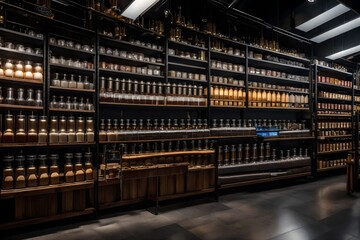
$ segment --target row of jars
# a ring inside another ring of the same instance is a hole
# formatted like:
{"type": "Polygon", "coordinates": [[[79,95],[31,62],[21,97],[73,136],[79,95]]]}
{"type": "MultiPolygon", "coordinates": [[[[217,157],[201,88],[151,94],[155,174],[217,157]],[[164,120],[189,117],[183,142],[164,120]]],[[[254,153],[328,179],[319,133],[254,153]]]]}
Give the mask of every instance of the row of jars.
{"type": "Polygon", "coordinates": [[[226,47],[224,46],[224,42],[222,41],[217,40],[213,40],[212,42],[211,40],[211,50],[217,51],[218,52],[222,52],[227,54],[236,56],[241,57],[245,57],[245,51],[241,50],[237,48],[230,47],[226,47]]]}
{"type": "Polygon", "coordinates": [[[280,130],[304,130],[305,128],[305,120],[301,121],[301,123],[299,123],[294,120],[293,121],[289,120],[281,120],[261,119],[213,119],[212,122],[212,128],[245,128],[249,127],[262,128],[274,128],[280,130]]]}
{"type": "Polygon", "coordinates": [[[50,108],[58,109],[75,110],[85,110],[92,111],[94,110],[94,106],[93,103],[91,103],[89,98],[86,98],[86,102],[84,102],[84,98],[81,97],[79,102],[77,99],[77,97],[73,97],[72,100],[70,96],[67,96],[66,99],[68,100],[64,101],[64,96],[59,96],[61,97],[55,96],[53,96],[51,101],[50,104],[50,108]]]}
{"type": "Polygon", "coordinates": [[[127,80],[118,78],[114,79],[110,77],[106,79],[103,77],[100,78],[100,101],[111,102],[129,103],[150,104],[157,104],[161,105],[165,104],[194,105],[206,106],[206,100],[203,96],[203,86],[170,83],[152,82],[147,82],[127,79],[127,80]]]}
{"type": "Polygon", "coordinates": [[[255,164],[260,162],[269,161],[275,161],[294,160],[292,161],[300,160],[304,160],[309,158],[308,153],[308,149],[305,149],[305,154],[303,155],[303,148],[296,149],[294,147],[291,155],[290,149],[286,150],[282,150],[278,151],[277,149],[271,149],[270,143],[266,143],[266,145],[263,143],[257,144],[255,143],[250,146],[250,144],[245,144],[231,145],[218,146],[218,163],[220,167],[222,166],[244,164],[255,164]]]}
{"type": "Polygon", "coordinates": [[[252,58],[260,60],[265,60],[274,62],[278,62],[284,64],[296,66],[302,67],[306,67],[305,66],[303,63],[287,59],[277,57],[277,56],[268,55],[264,55],[260,53],[252,52],[254,51],[249,51],[249,58],[252,58]]]}
{"type": "Polygon", "coordinates": [[[184,36],[182,33],[182,29],[179,27],[175,27],[177,28],[171,28],[170,31],[170,35],[169,37],[171,41],[175,41],[191,45],[204,48],[206,47],[205,40],[203,36],[199,34],[190,34],[188,33],[184,36]]]}
{"type": "Polygon", "coordinates": [[[0,76],[6,76],[4,77],[14,78],[25,79],[42,81],[43,79],[43,68],[41,63],[34,63],[30,61],[17,61],[9,59],[2,61],[2,59],[0,59],[0,76]]]}
{"type": "MultiPolygon", "coordinates": [[[[136,143],[124,144],[124,154],[130,154],[132,155],[137,154],[157,152],[166,152],[181,151],[204,150],[212,149],[213,145],[213,141],[210,141],[206,139],[204,140],[198,140],[166,141],[153,142],[141,143],[136,143]]],[[[203,165],[202,163],[198,165],[203,165]]],[[[208,164],[203,164],[206,165],[208,164]]]]}
{"type": "Polygon", "coordinates": [[[35,142],[42,143],[46,143],[48,134],[48,122],[46,116],[37,116],[32,114],[27,116],[20,113],[19,115],[15,116],[9,113],[4,116],[4,125],[3,122],[3,118],[0,114],[0,142],[9,143],[37,143],[35,142]]]}
{"type": "Polygon", "coordinates": [[[350,134],[348,130],[323,130],[325,131],[320,131],[319,134],[319,136],[340,136],[350,134]]]}
{"type": "Polygon", "coordinates": [[[14,31],[28,35],[32,37],[37,37],[35,38],[43,39],[43,34],[35,31],[26,27],[23,30],[23,26],[15,25],[11,25],[11,27],[7,26],[10,29],[14,31]]]}
{"type": "Polygon", "coordinates": [[[94,48],[89,46],[89,45],[84,44],[80,44],[80,43],[69,40],[61,39],[57,39],[53,37],[50,37],[49,39],[49,43],[55,45],[59,45],[57,46],[72,48],[77,50],[81,50],[89,52],[94,52],[94,48]]]}
{"type": "Polygon", "coordinates": [[[325,143],[320,143],[318,144],[318,148],[319,152],[337,151],[340,150],[351,150],[352,148],[352,141],[341,141],[343,142],[325,143]]]}
{"type": "Polygon", "coordinates": [[[108,48],[103,47],[105,46],[100,46],[100,54],[104,54],[122,57],[123,58],[132,59],[136,60],[141,61],[152,63],[162,63],[163,61],[163,59],[162,58],[158,58],[147,56],[142,53],[134,52],[128,52],[124,50],[114,49],[108,47],[108,48]]]}
{"type": "Polygon", "coordinates": [[[0,85],[0,104],[22,105],[33,106],[43,106],[42,94],[42,90],[34,90],[30,88],[29,89],[25,89],[21,88],[15,89],[11,87],[7,87],[3,94],[3,88],[0,85]],[[15,97],[15,92],[17,93],[15,97]]]}
{"type": "Polygon", "coordinates": [[[350,95],[348,95],[336,93],[321,91],[319,93],[319,97],[334,99],[341,100],[346,100],[350,101],[352,100],[352,96],[350,95]]]}
{"type": "Polygon", "coordinates": [[[256,82],[250,82],[248,83],[249,87],[260,88],[266,88],[269,90],[273,89],[276,90],[285,90],[297,92],[301,92],[308,93],[309,91],[309,89],[307,88],[301,88],[289,86],[276,85],[268,83],[256,82]]]}
{"type": "Polygon", "coordinates": [[[100,119],[100,129],[108,131],[119,131],[117,130],[124,131],[122,130],[131,131],[156,130],[156,131],[169,130],[187,130],[204,129],[208,129],[207,119],[107,119],[105,123],[105,119],[100,119]]]}
{"type": "Polygon", "coordinates": [[[215,76],[211,75],[210,77],[210,81],[213,83],[219,83],[230,84],[238,86],[244,86],[245,82],[246,81],[242,80],[235,79],[232,77],[215,76]]]}
{"type": "Polygon", "coordinates": [[[319,122],[318,124],[318,128],[321,129],[334,129],[341,128],[339,129],[347,128],[351,128],[352,126],[351,122],[340,122],[336,121],[338,122],[319,122]]]}
{"type": "Polygon", "coordinates": [[[169,55],[173,55],[185,58],[189,58],[204,61],[206,61],[206,52],[203,50],[198,51],[197,53],[193,52],[184,51],[176,49],[175,50],[170,48],[169,47],[168,53],[169,55]]]}
{"type": "Polygon", "coordinates": [[[227,70],[231,71],[244,73],[245,71],[245,66],[243,65],[237,64],[226,62],[219,61],[215,60],[211,60],[211,68],[218,69],[227,70]]]}
{"type": "Polygon", "coordinates": [[[337,63],[327,63],[327,62],[316,59],[314,59],[314,63],[319,65],[335,69],[336,70],[345,71],[343,72],[348,72],[348,69],[344,66],[337,63]]]}
{"type": "Polygon", "coordinates": [[[308,76],[304,76],[287,73],[273,70],[267,69],[261,69],[253,67],[249,67],[249,74],[264,75],[262,76],[274,77],[292,80],[300,81],[305,82],[309,82],[309,78],[308,76]]]}
{"type": "Polygon", "coordinates": [[[39,48],[34,48],[29,46],[25,46],[22,44],[16,44],[12,42],[7,41],[8,42],[4,42],[5,40],[2,38],[0,38],[0,47],[6,48],[11,50],[15,50],[19,52],[22,52],[32,54],[42,55],[43,53],[43,49],[39,48]]]}
{"type": "Polygon", "coordinates": [[[351,111],[352,104],[344,104],[326,103],[318,103],[318,111],[328,112],[329,113],[331,112],[336,113],[336,111],[330,111],[332,110],[336,110],[351,111]]]}
{"type": "Polygon", "coordinates": [[[344,159],[328,160],[322,161],[324,160],[318,160],[318,169],[321,169],[333,167],[346,166],[347,159],[345,157],[344,159]]]}
{"type": "Polygon", "coordinates": [[[67,88],[86,89],[94,89],[94,84],[90,82],[89,81],[89,77],[80,75],[75,76],[74,74],[63,74],[61,79],[59,73],[55,73],[51,81],[51,86],[58,87],[67,88]]]}
{"type": "Polygon", "coordinates": [[[64,65],[72,67],[74,67],[86,69],[94,69],[94,64],[91,62],[84,60],[75,59],[75,60],[71,58],[66,58],[62,56],[51,56],[50,61],[51,64],[55,64],[64,65]]]}
{"type": "Polygon", "coordinates": [[[299,53],[297,50],[293,49],[280,48],[279,43],[279,42],[275,40],[271,40],[265,39],[261,37],[262,38],[255,38],[250,42],[250,46],[251,45],[265,49],[279,52],[290,55],[302,58],[305,58],[305,54],[303,53],[299,53]]]}
{"type": "Polygon", "coordinates": [[[327,83],[342,86],[351,88],[353,84],[352,81],[348,81],[332,77],[318,75],[317,77],[317,81],[320,83],[327,83]]]}
{"type": "Polygon", "coordinates": [[[16,188],[16,189],[28,187],[33,187],[59,184],[64,182],[67,183],[85,181],[94,179],[94,174],[92,162],[93,157],[91,152],[83,153],[65,153],[63,157],[65,161],[63,169],[64,169],[64,177],[61,177],[60,168],[58,163],[59,161],[59,154],[50,154],[49,156],[50,164],[48,164],[48,159],[47,155],[33,155],[3,156],[4,167],[2,173],[3,171],[2,189],[5,190],[16,188]],[[75,154],[75,163],[73,160],[75,154]]]}
{"type": "Polygon", "coordinates": [[[49,135],[50,143],[94,142],[94,122],[92,117],[87,117],[85,121],[83,117],[77,117],[76,119],[72,116],[66,118],[62,115],[59,119],[57,116],[52,116],[50,120],[50,132],[48,132],[48,120],[46,116],[27,115],[20,114],[15,117],[11,114],[6,114],[4,120],[4,126],[2,126],[2,117],[0,114],[0,142],[7,143],[46,143],[49,135]]]}
{"type": "MultiPolygon", "coordinates": [[[[246,94],[245,89],[240,88],[222,87],[215,86],[211,86],[210,91],[210,95],[211,99],[223,99],[238,100],[245,101],[246,97],[246,94]]],[[[207,89],[204,91],[207,92],[207,89]]]]}
{"type": "Polygon", "coordinates": [[[193,80],[206,81],[206,75],[204,74],[194,73],[188,72],[184,72],[172,70],[169,70],[168,75],[170,77],[175,78],[179,78],[193,80]]]}
{"type": "Polygon", "coordinates": [[[50,125],[49,140],[50,144],[63,143],[82,143],[87,142],[89,143],[94,142],[94,121],[92,117],[88,117],[85,119],[82,117],[77,117],[76,119],[72,116],[67,117],[63,116],[58,117],[56,116],[51,116],[50,121],[50,125]]]}
{"type": "Polygon", "coordinates": [[[102,61],[100,63],[100,69],[106,69],[114,71],[126,72],[140,74],[152,76],[159,76],[163,75],[162,70],[161,72],[160,67],[155,66],[151,66],[151,65],[143,67],[137,66],[133,66],[120,64],[110,63],[102,61]]]}
{"type": "Polygon", "coordinates": [[[308,107],[309,99],[308,95],[301,94],[297,94],[286,92],[270,91],[253,89],[249,89],[249,105],[257,107],[277,107],[292,108],[290,107],[304,108],[308,107]]]}

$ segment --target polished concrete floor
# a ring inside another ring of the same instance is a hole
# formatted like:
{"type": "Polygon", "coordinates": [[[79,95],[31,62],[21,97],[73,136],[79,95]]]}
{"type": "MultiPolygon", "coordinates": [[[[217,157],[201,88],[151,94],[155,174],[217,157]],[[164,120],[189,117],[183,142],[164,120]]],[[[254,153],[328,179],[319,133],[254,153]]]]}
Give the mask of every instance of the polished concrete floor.
{"type": "Polygon", "coordinates": [[[219,202],[185,203],[180,206],[169,206],[162,209],[159,215],[154,215],[144,210],[136,210],[107,215],[97,220],[90,220],[75,224],[65,225],[58,227],[43,229],[16,236],[11,239],[59,239],[63,240],[78,239],[172,239],[177,240],[184,239],[188,240],[195,239],[244,239],[249,240],[253,239],[300,240],[315,239],[334,240],[351,240],[360,239],[360,195],[355,194],[350,196],[346,194],[345,174],[311,182],[254,191],[246,191],[230,194],[222,195],[219,202]]]}

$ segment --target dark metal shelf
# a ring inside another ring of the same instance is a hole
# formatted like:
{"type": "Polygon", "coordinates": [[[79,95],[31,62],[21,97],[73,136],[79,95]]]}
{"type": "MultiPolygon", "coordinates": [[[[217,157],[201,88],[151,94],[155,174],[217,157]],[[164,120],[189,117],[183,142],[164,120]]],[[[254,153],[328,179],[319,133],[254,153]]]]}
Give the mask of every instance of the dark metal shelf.
{"type": "Polygon", "coordinates": [[[41,106],[28,106],[20,105],[4,104],[0,104],[0,108],[15,109],[17,109],[22,110],[20,109],[27,110],[43,110],[43,107],[41,106]]]}
{"type": "Polygon", "coordinates": [[[245,72],[233,71],[221,69],[215,68],[211,68],[212,73],[213,72],[214,72],[218,73],[215,75],[230,76],[238,76],[240,75],[245,77],[245,72]]]}
{"type": "Polygon", "coordinates": [[[347,72],[339,70],[333,68],[320,65],[316,65],[318,69],[318,71],[327,73],[328,74],[333,74],[347,78],[348,77],[352,77],[352,73],[347,72]]]}
{"type": "Polygon", "coordinates": [[[238,56],[221,52],[213,50],[211,50],[211,58],[212,60],[215,59],[226,61],[232,61],[234,63],[244,63],[246,59],[245,58],[245,57],[238,56]]]}
{"type": "Polygon", "coordinates": [[[339,85],[338,85],[327,83],[318,82],[317,84],[319,88],[324,89],[322,88],[327,89],[329,89],[337,91],[349,93],[351,94],[352,92],[352,88],[339,85]]]}
{"type": "Polygon", "coordinates": [[[277,69],[284,71],[289,72],[289,70],[294,70],[298,72],[308,72],[309,70],[309,68],[298,66],[287,64],[282,63],[273,61],[256,59],[254,58],[248,58],[249,64],[251,67],[255,66],[264,68],[277,69]]]}
{"type": "Polygon", "coordinates": [[[16,37],[16,40],[31,42],[34,41],[40,44],[42,44],[42,43],[44,40],[45,39],[34,36],[31,36],[27,34],[19,32],[12,30],[6,28],[0,27],[0,32],[6,37],[8,35],[13,36],[11,37],[16,37]]]}
{"type": "Polygon", "coordinates": [[[96,53],[79,49],[71,48],[72,47],[61,46],[54,44],[49,44],[50,48],[51,46],[51,51],[57,53],[65,52],[71,54],[77,54],[77,56],[80,56],[84,58],[87,57],[94,57],[96,53]]]}
{"type": "Polygon", "coordinates": [[[191,79],[187,78],[183,78],[169,77],[168,75],[168,79],[170,80],[185,81],[190,82],[203,83],[201,84],[207,83],[207,81],[199,80],[191,79]]]}
{"type": "Polygon", "coordinates": [[[117,56],[106,54],[100,54],[100,57],[106,59],[110,59],[115,60],[113,59],[120,60],[127,63],[138,66],[151,65],[163,67],[166,66],[162,63],[153,62],[147,61],[142,61],[134,59],[127,58],[119,56],[117,56]]]}
{"type": "Polygon", "coordinates": [[[105,68],[100,68],[99,71],[103,73],[106,73],[114,75],[122,75],[136,77],[141,77],[147,79],[153,79],[164,80],[165,78],[164,76],[150,75],[141,74],[137,73],[130,72],[126,72],[114,70],[104,69],[105,68]]]}
{"type": "Polygon", "coordinates": [[[75,67],[66,65],[58,64],[50,64],[50,68],[55,69],[66,70],[78,73],[94,73],[95,71],[94,69],[90,69],[75,67]]]}
{"type": "Polygon", "coordinates": [[[268,88],[254,87],[250,86],[247,88],[251,89],[264,90],[268,91],[283,92],[292,93],[305,95],[309,95],[310,94],[306,92],[296,91],[289,90],[283,89],[278,89],[268,88]]]}
{"type": "Polygon", "coordinates": [[[49,111],[54,112],[60,112],[67,113],[65,112],[72,113],[87,114],[93,114],[96,112],[93,110],[79,110],[69,109],[71,110],[67,109],[63,109],[53,108],[49,108],[49,111]]]}
{"type": "Polygon", "coordinates": [[[36,147],[46,147],[47,145],[47,143],[30,143],[26,142],[28,143],[0,143],[0,149],[7,148],[19,148],[36,147]]]}
{"type": "Polygon", "coordinates": [[[270,80],[272,82],[270,83],[281,85],[300,86],[308,86],[309,84],[309,82],[305,81],[301,81],[290,79],[278,77],[269,76],[257,74],[248,73],[249,79],[249,81],[261,82],[265,83],[269,83],[270,80]]]}
{"type": "Polygon", "coordinates": [[[169,63],[173,62],[174,63],[179,63],[192,66],[196,65],[199,66],[207,66],[207,61],[191,58],[183,57],[175,55],[170,54],[168,55],[169,59],[169,63]]]}
{"type": "Polygon", "coordinates": [[[202,67],[191,65],[178,63],[171,62],[167,63],[169,64],[169,68],[187,69],[188,69],[196,71],[195,70],[197,71],[202,70],[202,71],[206,70],[206,67],[202,67]]]}
{"type": "MultiPolygon", "coordinates": [[[[170,40],[169,41],[169,45],[173,44],[176,45],[181,46],[185,48],[191,49],[202,50],[207,51],[208,49],[206,48],[193,45],[185,43],[186,42],[181,42],[170,40]]],[[[169,48],[171,48],[170,46],[169,48]]]]}
{"type": "Polygon", "coordinates": [[[220,83],[214,82],[210,82],[211,85],[213,85],[226,86],[240,88],[245,88],[245,86],[236,85],[227,83],[220,83]]]}
{"type": "Polygon", "coordinates": [[[319,100],[322,102],[341,103],[339,104],[344,103],[352,104],[352,100],[347,100],[339,99],[331,98],[319,97],[317,98],[319,102],[319,100]]]}
{"type": "Polygon", "coordinates": [[[2,76],[0,76],[0,80],[3,82],[14,83],[30,85],[42,85],[45,83],[42,81],[35,80],[29,79],[27,79],[23,78],[25,79],[14,78],[2,76]]]}
{"type": "Polygon", "coordinates": [[[91,93],[95,93],[95,90],[93,89],[84,89],[72,88],[68,88],[60,87],[50,86],[50,90],[59,91],[70,92],[74,92],[91,93]]]}
{"type": "Polygon", "coordinates": [[[43,61],[43,57],[45,56],[38,54],[28,53],[24,51],[19,51],[14,49],[10,49],[2,47],[0,47],[0,54],[1,54],[3,58],[16,59],[20,58],[22,61],[25,56],[27,60],[31,60],[37,62],[35,61],[41,62],[43,61]]]}

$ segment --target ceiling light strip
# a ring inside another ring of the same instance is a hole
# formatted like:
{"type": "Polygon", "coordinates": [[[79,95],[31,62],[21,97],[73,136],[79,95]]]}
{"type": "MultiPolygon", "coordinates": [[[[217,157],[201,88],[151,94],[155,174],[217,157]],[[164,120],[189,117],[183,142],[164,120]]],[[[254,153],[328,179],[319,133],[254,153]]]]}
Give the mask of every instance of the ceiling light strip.
{"type": "Polygon", "coordinates": [[[309,39],[317,43],[320,43],[334,37],[342,34],[358,27],[360,27],[360,17],[353,20],[339,26],[330,30],[315,37],[311,39],[309,39]]]}
{"type": "Polygon", "coordinates": [[[307,21],[296,27],[296,29],[298,29],[302,31],[307,32],[331,20],[349,11],[350,11],[350,9],[342,4],[340,4],[319,15],[307,21]]]}
{"type": "Polygon", "coordinates": [[[348,56],[358,52],[360,52],[360,45],[347,49],[344,50],[333,54],[326,57],[328,59],[332,60],[336,60],[336,59],[348,56]]]}
{"type": "Polygon", "coordinates": [[[134,20],[139,16],[145,12],[149,9],[156,3],[160,0],[134,0],[124,11],[121,15],[123,16],[134,20]]]}

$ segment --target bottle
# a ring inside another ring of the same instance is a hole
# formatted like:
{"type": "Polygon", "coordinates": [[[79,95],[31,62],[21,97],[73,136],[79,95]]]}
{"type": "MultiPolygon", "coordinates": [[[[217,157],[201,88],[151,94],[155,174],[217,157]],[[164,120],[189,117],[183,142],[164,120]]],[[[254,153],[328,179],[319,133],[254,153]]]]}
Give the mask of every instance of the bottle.
{"type": "MultiPolygon", "coordinates": [[[[76,88],[79,89],[87,89],[85,88],[85,84],[86,83],[82,82],[82,77],[80,74],[78,77],[78,80],[76,84],[76,88]]],[[[89,84],[87,81],[88,85],[89,85],[89,84]]]]}
{"type": "Polygon", "coordinates": [[[2,178],[3,176],[2,183],[2,189],[4,190],[13,189],[14,187],[14,171],[12,166],[14,161],[14,157],[12,156],[5,156],[4,155],[3,160],[5,164],[3,171],[2,178]]]}
{"type": "Polygon", "coordinates": [[[94,178],[93,173],[92,157],[92,153],[91,152],[87,152],[84,154],[85,160],[85,180],[92,180],[94,178]]]}
{"type": "Polygon", "coordinates": [[[281,107],[287,107],[286,104],[286,94],[287,93],[283,92],[281,94],[281,107]]]}
{"type": "MultiPolygon", "coordinates": [[[[26,105],[31,106],[35,106],[34,91],[34,90],[30,88],[26,90],[28,91],[27,92],[26,105]]],[[[41,93],[40,96],[41,98],[41,93]]]]}
{"type": "Polygon", "coordinates": [[[290,93],[289,98],[289,107],[294,107],[295,105],[295,95],[292,93],[290,93]]]}
{"type": "Polygon", "coordinates": [[[50,127],[50,141],[49,141],[51,144],[56,143],[60,142],[59,141],[58,124],[58,118],[55,116],[51,116],[50,127]]]}
{"type": "Polygon", "coordinates": [[[38,143],[46,143],[47,141],[48,132],[47,127],[48,129],[48,124],[47,117],[45,116],[40,116],[39,121],[39,130],[38,139],[38,143]]]}
{"type": "Polygon", "coordinates": [[[59,155],[57,154],[51,154],[49,157],[50,161],[51,159],[50,174],[50,183],[51,185],[58,184],[60,183],[59,168],[58,164],[57,164],[59,157],[59,155]]]}
{"type": "Polygon", "coordinates": [[[59,73],[55,73],[55,77],[51,80],[51,86],[57,87],[61,87],[61,82],[59,78],[59,73]]]}
{"type": "Polygon", "coordinates": [[[36,155],[28,155],[27,158],[28,167],[27,168],[26,179],[27,187],[34,187],[38,186],[38,181],[37,170],[35,166],[36,155]]]}
{"type": "Polygon", "coordinates": [[[102,141],[107,141],[107,132],[105,130],[105,119],[101,119],[100,122],[99,138],[100,143],[102,141]]]}
{"type": "Polygon", "coordinates": [[[64,73],[63,78],[60,82],[61,87],[64,88],[69,88],[69,83],[67,79],[66,78],[66,73],[65,75],[64,73]]]}
{"type": "Polygon", "coordinates": [[[49,185],[49,178],[48,171],[48,167],[46,163],[47,157],[46,155],[39,155],[38,158],[39,162],[40,161],[38,177],[39,175],[39,186],[49,185]]]}
{"type": "Polygon", "coordinates": [[[39,106],[37,107],[43,106],[42,95],[42,91],[40,90],[36,90],[36,98],[34,102],[35,106],[39,106]]]}
{"type": "Polygon", "coordinates": [[[244,157],[245,163],[250,163],[250,151],[249,144],[246,144],[245,149],[245,159],[244,157]]]}
{"type": "Polygon", "coordinates": [[[66,153],[64,157],[65,157],[65,163],[66,161],[64,168],[64,178],[66,183],[70,183],[74,182],[75,178],[74,177],[74,171],[72,162],[73,156],[73,154],[71,153],[66,153]]]}
{"type": "Polygon", "coordinates": [[[242,144],[239,144],[237,150],[237,162],[238,164],[242,164],[243,163],[242,154],[242,144]]]}
{"type": "Polygon", "coordinates": [[[67,135],[68,137],[66,126],[66,120],[65,116],[61,116],[59,120],[59,143],[66,143],[68,142],[67,135]]]}
{"type": "Polygon", "coordinates": [[[15,188],[25,188],[26,186],[25,170],[24,166],[25,156],[21,155],[16,157],[17,166],[15,170],[15,188]]]}
{"type": "Polygon", "coordinates": [[[17,129],[16,132],[15,136],[17,144],[18,143],[25,143],[26,141],[27,136],[25,128],[26,120],[25,115],[22,115],[21,113],[17,116],[16,129],[17,129]]]}
{"type": "Polygon", "coordinates": [[[264,161],[264,145],[262,142],[260,145],[260,150],[259,161],[262,162],[264,161]]]}
{"type": "Polygon", "coordinates": [[[31,114],[31,115],[28,116],[28,129],[27,138],[27,142],[34,142],[34,143],[38,142],[38,123],[37,116],[31,114]]]}
{"type": "Polygon", "coordinates": [[[281,96],[280,92],[277,92],[276,95],[276,107],[281,107],[281,96]]]}
{"type": "Polygon", "coordinates": [[[253,144],[252,155],[252,162],[254,163],[258,161],[257,145],[256,143],[253,144]]]}
{"type": "Polygon", "coordinates": [[[86,140],[89,144],[90,143],[94,142],[94,122],[92,117],[87,117],[86,120],[86,140]]]}
{"type": "Polygon", "coordinates": [[[271,96],[271,107],[276,107],[276,92],[274,91],[272,91],[271,96]]]}
{"type": "Polygon", "coordinates": [[[235,145],[231,145],[231,165],[235,165],[236,157],[236,150],[235,145]]]}
{"type": "Polygon", "coordinates": [[[7,92],[5,100],[5,104],[11,104],[11,105],[15,104],[14,91],[14,89],[10,87],[8,87],[6,92],[7,92]]]}
{"type": "Polygon", "coordinates": [[[223,155],[222,148],[224,147],[220,146],[218,148],[218,164],[220,167],[223,163],[223,155]]]}
{"type": "Polygon", "coordinates": [[[25,105],[26,103],[24,96],[24,89],[22,88],[18,88],[17,91],[17,98],[15,102],[18,105],[25,105]]]}
{"type": "Polygon", "coordinates": [[[272,92],[270,91],[268,91],[266,97],[266,105],[267,107],[271,107],[272,103],[271,105],[272,99],[272,92]]]}
{"type": "Polygon", "coordinates": [[[79,143],[85,142],[84,125],[84,118],[82,117],[78,117],[76,121],[76,142],[79,143]]]}
{"type": "Polygon", "coordinates": [[[85,174],[83,169],[82,160],[82,153],[75,153],[75,157],[76,161],[75,166],[75,181],[77,182],[86,180],[85,179],[85,174]]]}
{"type": "Polygon", "coordinates": [[[75,118],[73,116],[69,116],[67,120],[67,139],[68,143],[72,143],[76,142],[76,134],[75,130],[76,132],[75,125],[75,118]]]}
{"type": "Polygon", "coordinates": [[[268,161],[270,160],[270,150],[271,152],[270,147],[270,143],[266,143],[266,148],[265,146],[266,151],[265,160],[268,161]]]}

